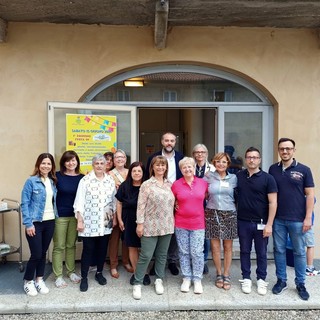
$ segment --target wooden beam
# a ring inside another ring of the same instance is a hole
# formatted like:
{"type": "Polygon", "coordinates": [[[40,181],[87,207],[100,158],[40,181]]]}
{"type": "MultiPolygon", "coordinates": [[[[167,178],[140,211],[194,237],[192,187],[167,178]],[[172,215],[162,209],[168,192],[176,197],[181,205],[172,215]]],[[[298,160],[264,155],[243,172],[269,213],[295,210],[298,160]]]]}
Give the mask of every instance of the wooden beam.
{"type": "Polygon", "coordinates": [[[7,34],[8,23],[4,19],[0,18],[0,43],[2,42],[6,42],[7,34]]]}
{"type": "Polygon", "coordinates": [[[155,19],[155,26],[154,37],[155,47],[158,49],[164,49],[166,46],[167,32],[168,22],[169,4],[169,0],[156,0],[155,19]]]}

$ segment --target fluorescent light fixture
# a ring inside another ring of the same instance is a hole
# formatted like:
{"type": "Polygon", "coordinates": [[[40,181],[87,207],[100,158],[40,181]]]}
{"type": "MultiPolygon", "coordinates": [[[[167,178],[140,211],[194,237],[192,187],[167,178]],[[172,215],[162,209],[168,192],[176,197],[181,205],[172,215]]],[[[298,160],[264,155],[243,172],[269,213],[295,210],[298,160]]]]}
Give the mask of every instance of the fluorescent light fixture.
{"type": "Polygon", "coordinates": [[[144,81],[142,80],[126,80],[123,82],[125,87],[143,87],[144,85],[144,81]]]}

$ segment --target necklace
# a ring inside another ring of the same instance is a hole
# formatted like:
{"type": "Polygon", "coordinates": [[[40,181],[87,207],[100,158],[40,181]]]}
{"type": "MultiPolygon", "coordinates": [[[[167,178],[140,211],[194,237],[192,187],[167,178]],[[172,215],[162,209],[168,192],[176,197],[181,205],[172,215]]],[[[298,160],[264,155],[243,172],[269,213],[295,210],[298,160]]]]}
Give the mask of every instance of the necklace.
{"type": "Polygon", "coordinates": [[[201,167],[197,165],[196,166],[196,176],[201,178],[202,177],[204,176],[205,165],[201,167]]]}

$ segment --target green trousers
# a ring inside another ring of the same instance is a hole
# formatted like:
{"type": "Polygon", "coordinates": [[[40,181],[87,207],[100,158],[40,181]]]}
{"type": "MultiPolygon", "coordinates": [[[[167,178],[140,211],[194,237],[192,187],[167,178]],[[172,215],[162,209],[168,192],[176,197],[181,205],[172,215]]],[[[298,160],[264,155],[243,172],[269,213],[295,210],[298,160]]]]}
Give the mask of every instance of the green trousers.
{"type": "Polygon", "coordinates": [[[152,258],[154,255],[155,263],[155,271],[156,279],[163,279],[165,275],[165,269],[167,258],[167,254],[172,234],[162,236],[146,237],[142,236],[141,241],[141,250],[139,256],[139,258],[134,276],[135,278],[134,284],[142,284],[144,276],[147,272],[147,269],[152,258]]]}
{"type": "Polygon", "coordinates": [[[63,276],[63,261],[65,260],[66,271],[68,276],[75,271],[75,253],[76,247],[75,245],[77,237],[77,221],[75,217],[63,217],[55,219],[55,229],[53,239],[54,246],[52,256],[52,263],[53,271],[56,277],[63,276]]]}

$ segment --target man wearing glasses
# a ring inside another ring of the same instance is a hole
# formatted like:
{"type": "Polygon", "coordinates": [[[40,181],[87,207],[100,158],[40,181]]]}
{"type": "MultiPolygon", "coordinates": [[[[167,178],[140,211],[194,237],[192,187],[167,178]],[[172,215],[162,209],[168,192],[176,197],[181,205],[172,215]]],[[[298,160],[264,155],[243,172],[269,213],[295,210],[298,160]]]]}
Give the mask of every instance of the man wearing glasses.
{"type": "Polygon", "coordinates": [[[287,288],[286,257],[286,247],[288,234],[292,242],[294,259],[295,277],[296,288],[299,296],[302,300],[309,300],[309,294],[305,288],[306,266],[306,257],[304,237],[304,233],[310,229],[312,224],[311,220],[314,203],[314,182],[310,168],[296,161],[294,157],[295,147],[295,141],[289,138],[281,138],[278,143],[278,150],[281,161],[272,165],[269,170],[269,173],[274,176],[278,187],[278,205],[275,220],[273,225],[274,255],[276,270],[277,282],[271,291],[275,294],[280,294],[287,288]]]}
{"type": "Polygon", "coordinates": [[[249,294],[252,286],[251,273],[251,262],[250,258],[251,254],[252,242],[254,241],[257,263],[256,275],[257,277],[257,293],[264,296],[267,292],[267,287],[268,283],[265,281],[267,274],[267,251],[268,239],[272,234],[272,227],[276,212],[277,204],[277,193],[278,189],[274,177],[260,169],[261,159],[260,151],[253,147],[249,147],[245,154],[245,162],[247,169],[238,172],[237,175],[238,182],[236,191],[237,197],[238,232],[240,247],[240,260],[243,279],[240,280],[242,292],[249,294]]]}

